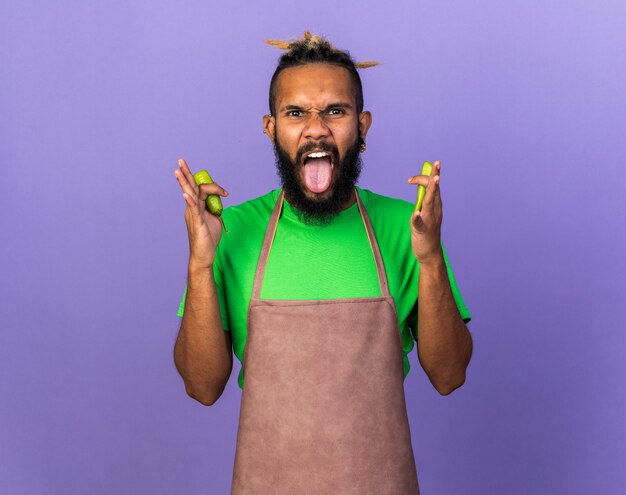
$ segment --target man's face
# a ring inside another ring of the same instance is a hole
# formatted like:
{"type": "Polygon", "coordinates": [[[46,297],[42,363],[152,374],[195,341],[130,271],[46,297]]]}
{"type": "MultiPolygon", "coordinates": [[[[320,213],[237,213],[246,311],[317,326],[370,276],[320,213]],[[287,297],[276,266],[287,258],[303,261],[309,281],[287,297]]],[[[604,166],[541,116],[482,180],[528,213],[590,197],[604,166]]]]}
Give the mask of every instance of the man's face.
{"type": "Polygon", "coordinates": [[[328,221],[350,202],[360,170],[359,148],[360,138],[364,139],[371,122],[371,115],[367,112],[357,113],[355,97],[350,74],[345,68],[328,64],[316,63],[285,69],[279,76],[274,104],[275,116],[264,116],[264,129],[274,143],[278,171],[282,181],[286,196],[290,203],[305,214],[305,219],[313,218],[319,221],[328,221]]]}

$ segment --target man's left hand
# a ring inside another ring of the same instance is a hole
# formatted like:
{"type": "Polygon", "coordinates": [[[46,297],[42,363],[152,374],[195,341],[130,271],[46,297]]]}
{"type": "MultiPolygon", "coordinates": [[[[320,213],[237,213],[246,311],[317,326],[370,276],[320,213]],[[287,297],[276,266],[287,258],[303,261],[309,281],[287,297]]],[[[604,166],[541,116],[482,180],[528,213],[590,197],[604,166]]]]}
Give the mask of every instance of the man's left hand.
{"type": "Polygon", "coordinates": [[[438,159],[433,165],[431,176],[420,175],[414,176],[406,180],[411,184],[426,186],[426,192],[421,211],[415,211],[412,215],[410,221],[412,249],[415,256],[420,264],[425,264],[443,261],[441,245],[442,203],[439,184],[441,163],[438,159]]]}

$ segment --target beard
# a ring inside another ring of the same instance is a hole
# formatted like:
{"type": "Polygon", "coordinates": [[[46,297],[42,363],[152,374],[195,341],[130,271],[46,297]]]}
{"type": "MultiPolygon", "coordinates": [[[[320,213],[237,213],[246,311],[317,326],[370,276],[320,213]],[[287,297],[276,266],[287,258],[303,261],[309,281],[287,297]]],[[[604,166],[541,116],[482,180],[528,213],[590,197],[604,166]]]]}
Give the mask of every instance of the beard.
{"type": "Polygon", "coordinates": [[[280,145],[276,136],[274,148],[277,172],[287,199],[294,208],[296,214],[302,222],[307,224],[328,225],[342,210],[353,194],[361,171],[362,165],[360,154],[360,145],[362,140],[360,136],[347,150],[344,157],[340,159],[337,147],[324,142],[315,143],[311,142],[304,145],[298,150],[295,160],[292,161],[288,154],[280,145]],[[317,194],[311,193],[301,179],[299,174],[304,165],[303,156],[316,148],[331,154],[333,166],[333,178],[328,189],[322,193],[317,194]],[[307,193],[316,195],[312,198],[308,197],[307,193]]]}

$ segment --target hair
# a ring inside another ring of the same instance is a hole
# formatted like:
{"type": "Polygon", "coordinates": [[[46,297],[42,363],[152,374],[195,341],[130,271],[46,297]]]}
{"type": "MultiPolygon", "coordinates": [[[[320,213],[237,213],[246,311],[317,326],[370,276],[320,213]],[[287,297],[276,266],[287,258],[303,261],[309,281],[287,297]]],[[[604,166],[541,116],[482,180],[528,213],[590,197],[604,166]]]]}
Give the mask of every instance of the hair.
{"type": "Polygon", "coordinates": [[[335,47],[327,40],[317,35],[312,35],[309,31],[305,31],[303,38],[290,42],[275,40],[265,40],[269,44],[287,51],[280,58],[270,83],[269,96],[269,107],[271,115],[275,115],[275,102],[278,78],[281,72],[288,68],[314,63],[325,63],[343,67],[348,70],[351,78],[356,102],[357,112],[362,113],[364,104],[362,84],[357,68],[366,68],[378,65],[378,62],[355,62],[348,51],[340,50],[335,47]]]}

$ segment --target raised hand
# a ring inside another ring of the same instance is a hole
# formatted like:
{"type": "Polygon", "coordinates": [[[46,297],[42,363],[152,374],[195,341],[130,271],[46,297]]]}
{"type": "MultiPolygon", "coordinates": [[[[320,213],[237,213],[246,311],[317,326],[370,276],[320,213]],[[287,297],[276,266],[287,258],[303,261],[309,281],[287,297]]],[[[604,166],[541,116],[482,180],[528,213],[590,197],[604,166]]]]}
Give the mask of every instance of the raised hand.
{"type": "Polygon", "coordinates": [[[206,206],[207,195],[214,194],[226,197],[229,193],[216,183],[210,184],[197,185],[189,168],[182,158],[178,160],[179,170],[174,171],[175,176],[182,190],[184,199],[186,203],[185,218],[188,232],[190,253],[189,264],[189,269],[203,269],[210,268],[213,264],[216,250],[222,236],[222,225],[218,217],[210,213],[206,206]]]}
{"type": "Polygon", "coordinates": [[[442,203],[439,184],[441,163],[438,159],[433,165],[431,176],[420,175],[414,176],[406,180],[411,184],[422,185],[426,187],[426,193],[421,211],[415,211],[412,215],[410,221],[412,247],[415,256],[420,264],[439,262],[443,259],[441,243],[442,203]]]}

